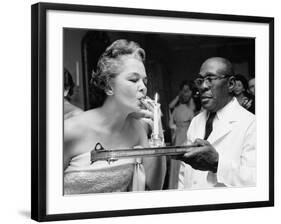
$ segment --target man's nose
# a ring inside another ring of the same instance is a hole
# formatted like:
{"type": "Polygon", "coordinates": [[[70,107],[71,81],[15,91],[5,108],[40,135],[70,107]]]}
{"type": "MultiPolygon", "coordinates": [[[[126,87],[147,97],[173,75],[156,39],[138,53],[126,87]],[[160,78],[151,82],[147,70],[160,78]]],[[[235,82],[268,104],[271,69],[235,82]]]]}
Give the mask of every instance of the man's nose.
{"type": "Polygon", "coordinates": [[[204,79],[204,80],[199,89],[200,92],[204,92],[210,88],[211,87],[207,84],[207,80],[204,79]]]}

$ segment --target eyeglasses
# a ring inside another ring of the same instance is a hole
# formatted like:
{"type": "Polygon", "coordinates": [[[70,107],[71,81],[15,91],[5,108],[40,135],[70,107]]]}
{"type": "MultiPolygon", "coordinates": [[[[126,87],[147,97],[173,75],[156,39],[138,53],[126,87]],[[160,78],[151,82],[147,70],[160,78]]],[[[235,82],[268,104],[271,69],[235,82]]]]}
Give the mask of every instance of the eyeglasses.
{"type": "Polygon", "coordinates": [[[199,77],[194,80],[194,84],[195,84],[197,88],[201,87],[201,86],[205,81],[208,86],[212,85],[212,83],[214,80],[218,80],[223,79],[229,77],[229,75],[220,75],[220,76],[212,74],[209,74],[204,77],[200,75],[199,76],[199,77]]]}

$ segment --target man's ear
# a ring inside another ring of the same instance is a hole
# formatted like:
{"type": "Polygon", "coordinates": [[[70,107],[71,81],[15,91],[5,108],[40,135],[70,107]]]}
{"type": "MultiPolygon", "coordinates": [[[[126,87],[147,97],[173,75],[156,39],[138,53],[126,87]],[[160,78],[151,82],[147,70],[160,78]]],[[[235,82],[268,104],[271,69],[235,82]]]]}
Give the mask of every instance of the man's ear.
{"type": "Polygon", "coordinates": [[[234,76],[230,76],[228,80],[228,89],[229,93],[233,93],[234,90],[236,85],[235,78],[234,76]]]}

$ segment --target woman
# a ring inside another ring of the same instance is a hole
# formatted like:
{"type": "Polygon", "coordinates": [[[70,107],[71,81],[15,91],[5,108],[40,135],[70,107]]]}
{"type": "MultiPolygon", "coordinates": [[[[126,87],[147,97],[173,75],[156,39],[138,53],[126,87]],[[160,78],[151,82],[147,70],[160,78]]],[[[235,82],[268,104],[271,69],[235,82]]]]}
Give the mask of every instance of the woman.
{"type": "Polygon", "coordinates": [[[154,173],[155,168],[162,164],[162,158],[150,158],[144,161],[143,160],[144,168],[139,160],[133,159],[121,159],[111,164],[104,161],[98,161],[92,164],[90,160],[90,152],[98,142],[106,149],[118,149],[127,148],[144,147],[148,146],[147,136],[144,128],[138,118],[140,114],[144,114],[143,108],[143,100],[146,95],[146,85],[147,79],[144,65],[145,53],[135,42],[130,42],[126,40],[117,40],[110,46],[105,51],[100,58],[97,65],[97,71],[93,74],[91,82],[93,93],[95,97],[96,107],[77,116],[71,118],[65,121],[64,132],[64,194],[121,191],[138,190],[151,189],[160,189],[162,184],[161,173],[154,173]],[[144,182],[144,171],[146,178],[146,182],[144,182]]]}
{"type": "Polygon", "coordinates": [[[236,85],[234,90],[234,94],[238,101],[241,106],[242,106],[249,111],[253,113],[255,113],[255,101],[253,97],[252,98],[250,94],[248,94],[248,82],[246,78],[242,75],[241,74],[237,74],[236,76],[235,74],[235,83],[236,85]]]}
{"type": "Polygon", "coordinates": [[[192,98],[192,93],[191,86],[187,81],[183,81],[180,85],[180,92],[178,96],[169,104],[169,107],[172,112],[170,116],[169,126],[173,131],[174,135],[173,140],[173,145],[182,145],[186,140],[186,133],[192,118],[193,118],[195,110],[195,106],[194,102],[192,98]]]}
{"type": "MultiPolygon", "coordinates": [[[[180,86],[180,92],[177,98],[178,99],[176,104],[174,99],[169,106],[172,109],[173,104],[175,106],[172,113],[170,117],[169,125],[172,130],[173,128],[174,136],[173,145],[182,146],[187,140],[187,131],[189,127],[191,121],[194,116],[195,110],[195,105],[192,96],[191,84],[186,81],[183,81],[180,86]]],[[[171,159],[169,162],[168,177],[167,175],[168,181],[168,189],[177,189],[178,180],[180,165],[180,161],[171,159]]]]}
{"type": "Polygon", "coordinates": [[[73,94],[73,90],[75,86],[74,82],[70,73],[67,69],[64,69],[64,119],[67,119],[73,116],[75,116],[84,111],[71,103],[71,97],[73,94]]]}

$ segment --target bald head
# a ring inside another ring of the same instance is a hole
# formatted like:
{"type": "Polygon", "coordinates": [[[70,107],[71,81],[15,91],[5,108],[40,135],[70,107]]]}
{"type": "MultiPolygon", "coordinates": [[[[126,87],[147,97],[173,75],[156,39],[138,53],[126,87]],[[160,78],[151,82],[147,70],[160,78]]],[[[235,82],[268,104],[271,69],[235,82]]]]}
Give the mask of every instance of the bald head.
{"type": "Polygon", "coordinates": [[[213,71],[214,74],[225,75],[231,76],[234,75],[233,67],[230,61],[224,58],[220,57],[214,57],[207,59],[202,65],[200,70],[200,74],[203,73],[201,72],[206,70],[210,71],[213,71]]]}

